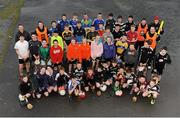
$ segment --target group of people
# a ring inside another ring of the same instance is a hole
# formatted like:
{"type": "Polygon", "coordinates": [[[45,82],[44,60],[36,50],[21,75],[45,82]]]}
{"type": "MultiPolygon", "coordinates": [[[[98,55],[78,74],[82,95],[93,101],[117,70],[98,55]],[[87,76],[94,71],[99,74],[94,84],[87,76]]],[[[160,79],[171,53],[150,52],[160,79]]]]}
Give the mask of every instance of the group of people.
{"type": "Polygon", "coordinates": [[[94,92],[97,96],[101,96],[108,88],[115,96],[121,96],[124,94],[128,94],[132,95],[132,100],[136,103],[138,96],[142,96],[145,98],[150,98],[151,104],[154,104],[157,97],[160,93],[160,87],[159,85],[166,63],[171,63],[171,59],[167,51],[167,47],[163,46],[157,53],[156,48],[161,39],[160,36],[164,33],[163,24],[159,17],[155,16],[153,22],[148,24],[145,18],[142,18],[138,24],[135,24],[134,19],[132,15],[128,16],[127,22],[123,22],[123,16],[118,16],[116,20],[111,12],[104,21],[102,13],[98,13],[96,18],[93,21],[85,12],[81,21],[78,16],[75,12],[69,21],[65,13],[60,20],[51,22],[51,28],[47,28],[43,22],[39,21],[36,30],[30,34],[25,30],[23,25],[19,24],[17,33],[15,39],[15,44],[14,48],[18,56],[19,62],[19,73],[20,83],[19,88],[20,90],[19,99],[27,104],[28,98],[32,96],[34,98],[40,98],[43,96],[49,96],[52,92],[56,92],[63,96],[66,93],[71,101],[75,97],[84,99],[88,91],[94,92]]]}

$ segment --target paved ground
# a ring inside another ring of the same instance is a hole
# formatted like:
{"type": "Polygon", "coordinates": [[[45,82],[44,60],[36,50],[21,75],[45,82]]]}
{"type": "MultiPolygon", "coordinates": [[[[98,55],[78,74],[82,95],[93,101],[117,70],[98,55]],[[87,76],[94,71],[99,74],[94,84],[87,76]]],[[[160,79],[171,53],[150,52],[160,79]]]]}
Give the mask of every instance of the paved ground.
{"type": "Polygon", "coordinates": [[[46,23],[50,22],[51,19],[56,19],[60,17],[62,13],[67,13],[68,15],[72,15],[72,11],[82,14],[85,11],[92,16],[95,16],[99,12],[103,12],[106,16],[110,11],[117,15],[120,14],[124,16],[128,16],[130,14],[136,15],[135,20],[140,20],[140,18],[144,17],[148,18],[148,21],[152,20],[154,15],[158,15],[166,21],[165,35],[162,38],[161,45],[167,45],[172,58],[172,64],[168,66],[163,77],[161,84],[161,95],[159,99],[155,105],[151,105],[144,100],[142,102],[132,103],[130,101],[130,96],[125,96],[121,98],[113,97],[108,97],[108,95],[105,95],[99,98],[94,98],[89,95],[88,99],[81,102],[75,102],[69,103],[66,97],[59,97],[55,95],[49,97],[38,101],[34,101],[35,105],[34,109],[30,111],[19,107],[17,100],[18,89],[17,86],[18,82],[17,73],[17,59],[15,53],[13,49],[13,40],[9,48],[9,52],[6,56],[6,60],[4,61],[3,68],[0,72],[0,116],[180,116],[180,111],[179,113],[180,105],[180,86],[179,88],[180,79],[178,78],[180,75],[180,65],[179,61],[180,55],[180,49],[179,47],[180,43],[179,39],[180,35],[177,31],[180,31],[180,14],[179,12],[180,4],[179,0],[172,0],[174,1],[166,0],[151,0],[147,1],[141,0],[128,0],[128,4],[125,0],[82,0],[62,0],[27,0],[21,14],[20,23],[23,23],[28,31],[33,31],[38,20],[42,20],[46,23]]]}

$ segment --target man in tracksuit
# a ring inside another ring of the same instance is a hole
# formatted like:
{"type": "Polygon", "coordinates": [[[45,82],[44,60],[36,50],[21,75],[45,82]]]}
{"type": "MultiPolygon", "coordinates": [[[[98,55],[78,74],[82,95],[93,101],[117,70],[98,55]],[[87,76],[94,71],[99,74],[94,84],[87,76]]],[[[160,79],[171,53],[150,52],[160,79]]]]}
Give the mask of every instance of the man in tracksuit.
{"type": "MultiPolygon", "coordinates": [[[[150,27],[150,31],[145,34],[147,35],[144,35],[145,39],[145,41],[150,41],[151,43],[150,47],[153,49],[153,58],[154,58],[156,51],[157,43],[160,39],[159,38],[159,34],[158,36],[155,30],[155,28],[156,27],[152,26],[150,27]]],[[[151,66],[148,66],[148,69],[151,69],[151,66]]]]}
{"type": "Polygon", "coordinates": [[[154,70],[156,70],[159,75],[162,75],[163,73],[163,71],[165,67],[166,63],[169,64],[171,63],[171,59],[169,54],[167,52],[167,47],[163,46],[165,47],[162,47],[160,51],[155,57],[154,61],[154,65],[152,66],[154,66],[154,70]]]}
{"type": "Polygon", "coordinates": [[[141,50],[139,59],[139,63],[146,64],[147,66],[151,66],[151,63],[153,55],[153,49],[150,47],[151,43],[149,40],[144,43],[144,46],[141,47],[141,50]]]}
{"type": "MultiPolygon", "coordinates": [[[[64,26],[67,25],[69,25],[69,21],[67,19],[66,14],[63,14],[61,19],[57,21],[58,24],[57,25],[58,31],[62,32],[59,34],[61,34],[64,30],[64,26]]],[[[60,35],[60,36],[61,36],[62,35],[60,35]]]]}
{"type": "MultiPolygon", "coordinates": [[[[54,32],[54,31],[58,31],[57,24],[57,22],[55,21],[51,21],[51,28],[49,28],[49,36],[52,37],[52,36],[54,32]]],[[[59,31],[58,33],[60,33],[59,31]]]]}
{"type": "Polygon", "coordinates": [[[81,23],[79,20],[77,23],[77,26],[74,30],[74,35],[78,43],[82,43],[82,39],[85,37],[86,33],[84,28],[82,28],[81,23]]]}
{"type": "Polygon", "coordinates": [[[31,61],[34,62],[36,60],[40,59],[39,52],[38,54],[39,50],[40,46],[41,46],[41,42],[39,41],[38,40],[36,35],[37,34],[33,32],[31,35],[32,38],[29,42],[29,48],[31,57],[31,61]]]}
{"type": "Polygon", "coordinates": [[[71,24],[72,29],[70,30],[74,30],[76,28],[78,20],[78,15],[75,13],[73,13],[73,17],[72,18],[69,22],[70,26],[71,24]]]}
{"type": "Polygon", "coordinates": [[[23,35],[26,41],[29,41],[31,38],[30,34],[25,30],[24,31],[24,26],[21,24],[19,24],[18,27],[18,31],[15,36],[15,42],[19,41],[19,37],[22,35],[23,35]]]}
{"type": "Polygon", "coordinates": [[[96,32],[98,29],[99,31],[99,24],[103,24],[104,26],[105,22],[102,18],[102,13],[98,13],[97,17],[98,18],[94,19],[93,24],[95,27],[96,32]]]}
{"type": "Polygon", "coordinates": [[[157,42],[160,42],[161,38],[161,37],[159,36],[164,34],[164,28],[160,29],[158,28],[160,28],[160,20],[159,16],[155,16],[154,18],[154,22],[149,25],[149,31],[152,26],[155,27],[156,33],[158,33],[158,30],[160,30],[160,34],[158,34],[158,38],[157,42]]]}
{"type": "Polygon", "coordinates": [[[128,32],[130,30],[131,26],[131,25],[135,25],[134,20],[132,15],[130,15],[129,17],[128,15],[128,20],[125,24],[125,32],[128,32]]]}
{"type": "Polygon", "coordinates": [[[110,28],[111,32],[112,32],[115,26],[115,22],[116,22],[113,17],[113,13],[109,13],[108,18],[106,21],[105,28],[108,27],[110,28]]]}
{"type": "Polygon", "coordinates": [[[90,31],[91,32],[88,32],[86,36],[87,40],[92,41],[94,40],[96,35],[96,34],[99,32],[95,31],[95,29],[94,25],[92,25],[90,31]]]}
{"type": "Polygon", "coordinates": [[[149,29],[150,31],[150,27],[153,26],[155,27],[156,33],[158,33],[158,30],[160,30],[159,40],[157,41],[160,41],[160,34],[161,36],[164,32],[164,31],[163,27],[162,29],[159,29],[160,27],[160,20],[159,16],[155,16],[154,18],[154,22],[149,25],[149,29]]]}

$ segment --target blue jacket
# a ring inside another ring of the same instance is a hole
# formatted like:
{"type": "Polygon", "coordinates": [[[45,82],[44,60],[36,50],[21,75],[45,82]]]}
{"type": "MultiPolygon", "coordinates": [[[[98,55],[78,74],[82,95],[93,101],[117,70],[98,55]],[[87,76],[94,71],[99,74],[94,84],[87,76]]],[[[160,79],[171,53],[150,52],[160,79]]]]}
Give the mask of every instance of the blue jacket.
{"type": "Polygon", "coordinates": [[[77,22],[76,20],[70,20],[70,22],[69,22],[73,29],[74,30],[76,28],[77,22]]]}
{"type": "Polygon", "coordinates": [[[58,31],[63,32],[64,30],[64,26],[67,24],[69,24],[69,21],[67,20],[63,21],[65,20],[59,20],[57,21],[58,25],[57,24],[58,31]]]}
{"type": "Polygon", "coordinates": [[[115,58],[116,55],[115,48],[114,44],[109,45],[106,43],[104,43],[103,48],[103,57],[104,59],[108,59],[115,58]]]}
{"type": "Polygon", "coordinates": [[[94,19],[93,25],[95,26],[95,30],[99,30],[99,24],[105,24],[105,22],[102,18],[102,20],[96,19],[94,19]]]}
{"type": "Polygon", "coordinates": [[[43,75],[39,74],[37,76],[38,88],[42,89],[43,88],[47,88],[48,86],[48,75],[44,74],[43,75]]]}
{"type": "Polygon", "coordinates": [[[52,28],[52,26],[49,30],[49,35],[52,36],[52,34],[55,32],[53,31],[58,31],[58,29],[56,28],[52,28]]]}

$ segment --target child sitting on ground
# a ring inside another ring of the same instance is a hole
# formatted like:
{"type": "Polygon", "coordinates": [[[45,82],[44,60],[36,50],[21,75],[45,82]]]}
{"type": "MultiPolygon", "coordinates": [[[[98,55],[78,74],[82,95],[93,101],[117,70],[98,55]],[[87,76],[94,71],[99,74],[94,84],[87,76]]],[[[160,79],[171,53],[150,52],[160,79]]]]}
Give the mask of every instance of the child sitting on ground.
{"type": "Polygon", "coordinates": [[[53,92],[51,91],[57,92],[57,84],[55,80],[56,73],[55,73],[53,69],[49,66],[50,67],[47,67],[46,73],[48,76],[47,82],[48,86],[47,88],[48,92],[49,93],[53,92]]]}
{"type": "Polygon", "coordinates": [[[48,89],[47,91],[48,87],[48,82],[47,84],[48,79],[48,75],[46,73],[46,68],[44,67],[43,66],[40,70],[40,71],[36,76],[37,81],[38,85],[37,91],[36,92],[36,96],[37,98],[41,98],[41,97],[43,93],[46,97],[49,96],[48,89]]]}

